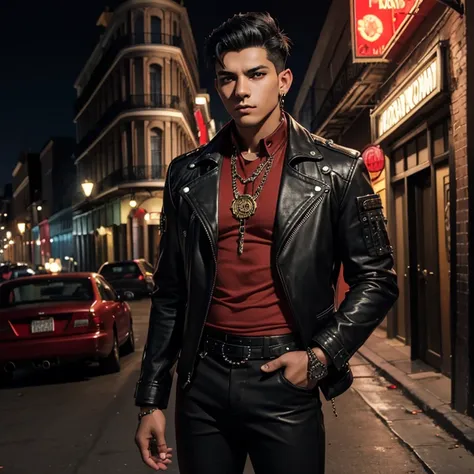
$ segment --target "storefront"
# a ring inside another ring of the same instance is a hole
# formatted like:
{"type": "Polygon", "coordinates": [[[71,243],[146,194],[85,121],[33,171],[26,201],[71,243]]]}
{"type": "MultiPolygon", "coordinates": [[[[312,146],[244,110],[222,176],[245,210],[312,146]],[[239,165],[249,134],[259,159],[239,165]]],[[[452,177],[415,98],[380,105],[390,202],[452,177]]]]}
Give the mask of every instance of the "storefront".
{"type": "MultiPolygon", "coordinates": [[[[411,346],[412,358],[420,359],[447,375],[451,375],[452,352],[451,347],[452,323],[450,297],[452,268],[451,224],[453,220],[450,191],[450,184],[454,166],[451,111],[454,106],[447,85],[447,63],[449,43],[435,41],[423,51],[417,51],[410,62],[413,66],[400,69],[400,75],[393,77],[393,85],[370,116],[373,142],[380,145],[387,157],[386,176],[387,205],[386,209],[391,237],[395,250],[395,258],[400,297],[388,320],[388,337],[396,337],[411,346]]],[[[457,102],[455,107],[467,107],[457,102]]]]}
{"type": "Polygon", "coordinates": [[[151,193],[137,193],[112,200],[92,209],[77,212],[73,219],[73,238],[79,271],[97,271],[104,262],[143,258],[154,265],[156,261],[160,236],[159,231],[159,220],[162,204],[162,199],[159,192],[151,193]]]}

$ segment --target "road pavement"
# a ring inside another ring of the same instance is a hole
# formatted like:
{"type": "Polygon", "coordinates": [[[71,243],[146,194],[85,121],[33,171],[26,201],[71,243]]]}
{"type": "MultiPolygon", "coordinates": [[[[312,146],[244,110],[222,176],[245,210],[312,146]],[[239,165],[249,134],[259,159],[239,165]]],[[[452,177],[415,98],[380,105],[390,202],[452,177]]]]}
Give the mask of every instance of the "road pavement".
{"type": "MultiPolygon", "coordinates": [[[[149,301],[132,302],[137,346],[137,352],[122,358],[122,369],[120,373],[103,376],[93,367],[80,371],[69,368],[54,371],[17,374],[13,384],[0,390],[0,474],[113,474],[117,473],[140,474],[152,471],[142,464],[134,440],[137,410],[133,403],[134,387],[138,377],[142,352],[148,325],[149,301]]],[[[327,437],[327,474],[387,474],[424,473],[424,469],[413,453],[402,444],[355,390],[351,389],[337,400],[339,418],[333,417],[330,404],[324,403],[327,437]]],[[[168,411],[167,441],[170,446],[175,447],[173,421],[174,397],[172,397],[168,411]]],[[[172,474],[179,474],[178,465],[174,462],[167,471],[172,474]]],[[[249,462],[245,474],[253,473],[249,462]]]]}

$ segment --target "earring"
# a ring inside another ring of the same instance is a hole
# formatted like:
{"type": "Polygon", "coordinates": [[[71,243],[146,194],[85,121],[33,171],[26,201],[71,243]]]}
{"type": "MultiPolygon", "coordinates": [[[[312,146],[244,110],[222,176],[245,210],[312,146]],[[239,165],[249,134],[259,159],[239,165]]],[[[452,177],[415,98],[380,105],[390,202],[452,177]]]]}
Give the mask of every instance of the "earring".
{"type": "Polygon", "coordinates": [[[285,97],[285,93],[281,93],[280,98],[280,108],[283,112],[284,108],[284,103],[285,97]]]}

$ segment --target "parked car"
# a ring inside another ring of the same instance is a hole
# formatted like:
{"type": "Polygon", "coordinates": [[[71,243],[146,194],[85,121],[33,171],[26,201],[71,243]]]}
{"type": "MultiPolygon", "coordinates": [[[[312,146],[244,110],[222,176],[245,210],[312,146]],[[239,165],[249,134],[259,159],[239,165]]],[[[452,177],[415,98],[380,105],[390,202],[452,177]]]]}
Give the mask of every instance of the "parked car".
{"type": "Polygon", "coordinates": [[[126,301],[127,295],[117,294],[100,275],[93,273],[71,273],[69,274],[41,275],[32,276],[6,282],[0,285],[0,368],[4,378],[12,374],[18,367],[29,366],[45,369],[64,362],[75,361],[98,361],[104,373],[118,372],[120,368],[120,360],[119,347],[126,352],[133,352],[135,347],[132,316],[130,307],[126,301]]]}
{"type": "Polygon", "coordinates": [[[23,277],[31,276],[37,274],[29,265],[21,263],[12,263],[7,265],[2,265],[0,268],[0,282],[11,280],[23,277]]]}
{"type": "Polygon", "coordinates": [[[116,290],[132,292],[137,297],[141,297],[148,296],[152,293],[154,286],[153,276],[154,270],[150,263],[143,259],[132,260],[119,262],[105,263],[100,267],[99,272],[113,287],[116,290]]]}

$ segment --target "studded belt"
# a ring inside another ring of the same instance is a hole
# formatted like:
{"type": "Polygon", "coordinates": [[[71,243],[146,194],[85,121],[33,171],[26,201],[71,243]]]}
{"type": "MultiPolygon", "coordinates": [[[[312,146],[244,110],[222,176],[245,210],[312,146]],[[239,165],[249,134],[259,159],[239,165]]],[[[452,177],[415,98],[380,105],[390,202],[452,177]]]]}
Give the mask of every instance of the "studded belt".
{"type": "Polygon", "coordinates": [[[287,352],[293,351],[298,349],[297,340],[293,334],[270,336],[240,336],[217,331],[209,328],[206,332],[201,350],[201,357],[208,353],[218,356],[231,365],[237,366],[241,365],[250,360],[265,359],[270,359],[278,357],[287,352]]]}

